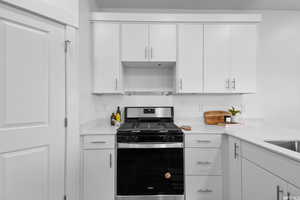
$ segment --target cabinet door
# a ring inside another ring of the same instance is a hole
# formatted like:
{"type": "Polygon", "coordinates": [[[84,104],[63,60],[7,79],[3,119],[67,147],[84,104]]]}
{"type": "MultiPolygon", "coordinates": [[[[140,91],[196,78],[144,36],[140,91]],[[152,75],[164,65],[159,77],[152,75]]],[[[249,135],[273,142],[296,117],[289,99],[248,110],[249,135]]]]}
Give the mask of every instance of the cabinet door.
{"type": "Polygon", "coordinates": [[[246,200],[252,200],[256,199],[267,200],[272,200],[283,199],[283,195],[285,195],[287,184],[282,180],[265,170],[259,167],[251,162],[247,160],[243,159],[242,162],[242,187],[243,195],[242,193],[243,198],[241,199],[246,200]]]}
{"type": "Polygon", "coordinates": [[[121,89],[120,80],[120,68],[119,45],[119,24],[109,23],[93,23],[93,31],[94,41],[93,48],[94,52],[93,53],[94,75],[94,93],[119,93],[121,89]]]}
{"type": "Polygon", "coordinates": [[[149,47],[150,61],[176,61],[176,51],[177,53],[176,44],[176,25],[174,24],[153,24],[149,25],[149,40],[150,38],[149,47]]]}
{"type": "Polygon", "coordinates": [[[229,86],[230,64],[231,55],[230,52],[230,25],[220,24],[209,24],[204,26],[204,91],[208,93],[223,93],[230,92],[229,86]]]}
{"type": "Polygon", "coordinates": [[[196,148],[185,148],[185,174],[188,175],[222,175],[222,162],[221,151],[218,149],[210,148],[212,149],[196,148]]]}
{"type": "Polygon", "coordinates": [[[121,27],[121,47],[122,61],[147,61],[149,57],[148,40],[149,33],[148,29],[149,25],[145,24],[122,24],[121,27]]]}
{"type": "Polygon", "coordinates": [[[180,93],[199,93],[203,92],[203,24],[180,24],[178,27],[178,60],[177,64],[178,90],[176,90],[180,93]]]}
{"type": "Polygon", "coordinates": [[[110,200],[114,200],[115,192],[115,180],[114,176],[115,176],[114,172],[115,164],[114,150],[84,150],[83,155],[83,173],[84,195],[84,200],[97,200],[101,199],[110,200]]]}
{"type": "Polygon", "coordinates": [[[242,166],[241,155],[240,144],[240,140],[237,139],[229,136],[228,141],[228,191],[228,195],[230,200],[241,200],[242,195],[241,190],[242,192],[242,166]]]}
{"type": "Polygon", "coordinates": [[[223,198],[223,191],[222,176],[186,176],[186,200],[222,200],[223,198]]]}
{"type": "Polygon", "coordinates": [[[255,24],[241,24],[237,25],[231,25],[231,54],[232,52],[231,59],[231,87],[233,92],[240,93],[254,93],[256,90],[256,55],[257,33],[257,28],[255,24]]]}

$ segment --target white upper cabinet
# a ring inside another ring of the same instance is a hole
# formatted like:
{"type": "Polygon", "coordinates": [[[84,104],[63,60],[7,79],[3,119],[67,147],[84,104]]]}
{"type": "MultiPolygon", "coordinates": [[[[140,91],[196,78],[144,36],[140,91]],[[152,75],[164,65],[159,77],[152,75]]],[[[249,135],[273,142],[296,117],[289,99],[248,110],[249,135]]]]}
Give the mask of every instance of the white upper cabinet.
{"type": "Polygon", "coordinates": [[[256,65],[257,31],[257,26],[254,24],[240,24],[238,25],[231,25],[231,50],[232,54],[231,61],[231,74],[232,88],[233,92],[240,93],[252,93],[256,92],[256,65]]]}
{"type": "Polygon", "coordinates": [[[256,24],[209,24],[204,26],[204,91],[208,93],[254,93],[256,90],[256,51],[257,29],[256,24]]]}
{"type": "Polygon", "coordinates": [[[203,93],[203,24],[179,24],[178,27],[178,50],[177,73],[177,93],[203,93]]]}
{"type": "Polygon", "coordinates": [[[124,62],[132,62],[155,61],[161,61],[163,62],[176,61],[176,24],[145,24],[133,23],[131,24],[122,24],[121,33],[121,53],[122,55],[121,60],[124,62]]]}
{"type": "Polygon", "coordinates": [[[120,61],[119,50],[120,42],[119,37],[120,25],[116,23],[106,23],[95,22],[93,25],[93,33],[94,37],[93,50],[94,79],[94,93],[120,93],[122,87],[120,79],[120,61]]]}
{"type": "Polygon", "coordinates": [[[148,59],[148,25],[144,24],[122,24],[121,27],[121,47],[122,61],[147,61],[148,59]]]}
{"type": "Polygon", "coordinates": [[[210,93],[225,93],[230,92],[229,86],[230,68],[230,25],[222,24],[210,24],[208,25],[204,25],[204,84],[205,92],[210,93]]]}
{"type": "Polygon", "coordinates": [[[149,27],[149,46],[150,56],[149,60],[152,61],[170,61],[168,62],[176,61],[176,53],[177,49],[176,40],[176,25],[174,24],[150,24],[149,27]]]}
{"type": "Polygon", "coordinates": [[[94,93],[150,92],[159,91],[182,94],[198,94],[205,93],[209,94],[256,93],[256,68],[257,24],[260,20],[260,16],[248,14],[235,16],[224,14],[223,17],[209,14],[205,15],[164,15],[160,18],[153,14],[132,14],[94,13],[92,17],[94,28],[94,44],[95,86],[94,93]],[[147,82],[152,84],[145,84],[144,78],[151,80],[147,82]],[[158,82],[152,77],[160,77],[158,82]],[[165,65],[171,70],[164,70],[165,65]],[[138,81],[142,79],[142,84],[138,81]]]}

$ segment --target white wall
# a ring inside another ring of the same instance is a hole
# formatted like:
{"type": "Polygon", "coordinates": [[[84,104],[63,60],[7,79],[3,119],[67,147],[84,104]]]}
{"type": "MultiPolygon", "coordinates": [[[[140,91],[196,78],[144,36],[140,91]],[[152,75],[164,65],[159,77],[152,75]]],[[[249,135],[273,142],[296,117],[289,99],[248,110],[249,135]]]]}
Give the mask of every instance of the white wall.
{"type": "MultiPolygon", "coordinates": [[[[107,119],[117,106],[160,105],[174,105],[177,118],[186,117],[201,117],[204,110],[211,109],[226,108],[232,105],[237,105],[243,109],[244,117],[251,118],[264,118],[266,122],[271,122],[287,126],[300,128],[297,115],[300,110],[300,72],[300,11],[260,11],[263,15],[263,20],[260,25],[259,36],[258,61],[257,72],[257,94],[251,95],[214,95],[150,96],[120,96],[116,95],[106,96],[91,96],[91,67],[88,53],[90,50],[87,44],[83,44],[84,49],[81,49],[82,66],[81,67],[81,88],[80,119],[82,123],[92,119],[107,117],[107,119]]],[[[86,42],[88,34],[86,32],[81,35],[86,42]]],[[[87,23],[82,18],[81,22],[87,23]]]]}
{"type": "Polygon", "coordinates": [[[90,11],[92,7],[96,7],[93,1],[84,0],[80,0],[79,9],[80,9],[79,20],[79,27],[80,25],[79,34],[79,80],[79,119],[80,123],[95,119],[97,115],[96,113],[95,104],[96,100],[95,96],[91,95],[92,89],[92,76],[93,70],[92,72],[91,55],[91,36],[89,20],[90,16],[90,11]]]}
{"type": "Polygon", "coordinates": [[[263,117],[266,122],[274,123],[286,126],[300,128],[298,114],[300,111],[300,32],[300,12],[278,11],[263,11],[263,20],[260,25],[259,38],[259,45],[257,75],[257,94],[244,96],[244,102],[249,117],[263,117]]]}
{"type": "Polygon", "coordinates": [[[295,10],[300,9],[300,2],[297,0],[283,0],[285,1],[279,0],[96,0],[100,8],[110,8],[117,9],[121,8],[121,9],[125,8],[132,9],[203,9],[248,9],[246,10],[261,9],[280,10],[280,9],[284,10],[288,9],[289,10],[295,10]]]}

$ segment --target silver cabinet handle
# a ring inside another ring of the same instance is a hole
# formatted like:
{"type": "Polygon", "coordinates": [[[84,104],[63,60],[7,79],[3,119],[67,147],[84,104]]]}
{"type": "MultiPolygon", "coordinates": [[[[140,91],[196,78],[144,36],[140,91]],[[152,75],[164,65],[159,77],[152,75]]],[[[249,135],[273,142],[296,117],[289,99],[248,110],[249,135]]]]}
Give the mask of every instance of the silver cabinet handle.
{"type": "Polygon", "coordinates": [[[211,143],[211,141],[209,140],[197,140],[198,143],[211,143]]]}
{"type": "Polygon", "coordinates": [[[118,90],[118,80],[119,79],[115,78],[115,90],[118,90]]]}
{"type": "Polygon", "coordinates": [[[226,82],[226,89],[230,89],[230,79],[227,79],[226,82]]]}
{"type": "Polygon", "coordinates": [[[112,153],[110,153],[109,156],[109,167],[112,168],[112,153]]]}
{"type": "Polygon", "coordinates": [[[277,187],[277,192],[276,190],[277,196],[277,200],[283,200],[283,195],[284,191],[281,189],[279,185],[277,187]]]}
{"type": "Polygon", "coordinates": [[[203,193],[209,193],[214,192],[212,190],[208,189],[199,189],[198,192],[203,193]]]}
{"type": "Polygon", "coordinates": [[[236,143],[234,143],[234,159],[237,159],[238,158],[238,154],[237,149],[238,151],[239,145],[236,143]]]}
{"type": "Polygon", "coordinates": [[[277,196],[277,200],[283,200],[283,192],[284,192],[280,187],[278,184],[276,192],[277,196]]]}
{"type": "Polygon", "coordinates": [[[150,58],[153,59],[153,48],[151,46],[150,51],[150,58]]]}
{"type": "Polygon", "coordinates": [[[145,50],[145,59],[147,59],[148,55],[148,47],[146,45],[145,50]]]}
{"type": "Polygon", "coordinates": [[[210,165],[212,163],[208,161],[198,161],[197,164],[200,165],[210,165]]]}
{"type": "Polygon", "coordinates": [[[93,141],[90,143],[95,144],[105,144],[107,142],[105,141],[93,141]]]}
{"type": "Polygon", "coordinates": [[[236,87],[236,80],[237,79],[233,78],[232,83],[233,84],[232,89],[234,89],[235,91],[236,87]]]}
{"type": "Polygon", "coordinates": [[[180,90],[182,90],[183,86],[182,77],[180,80],[180,90]]]}

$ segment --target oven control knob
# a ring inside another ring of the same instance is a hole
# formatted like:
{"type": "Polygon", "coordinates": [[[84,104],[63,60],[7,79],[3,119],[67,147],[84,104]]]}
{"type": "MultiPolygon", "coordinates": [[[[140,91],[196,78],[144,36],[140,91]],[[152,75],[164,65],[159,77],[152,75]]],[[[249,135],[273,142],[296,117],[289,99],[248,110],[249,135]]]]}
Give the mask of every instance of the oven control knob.
{"type": "Polygon", "coordinates": [[[172,176],[170,172],[166,172],[164,175],[164,178],[167,179],[171,179],[172,176]]]}

